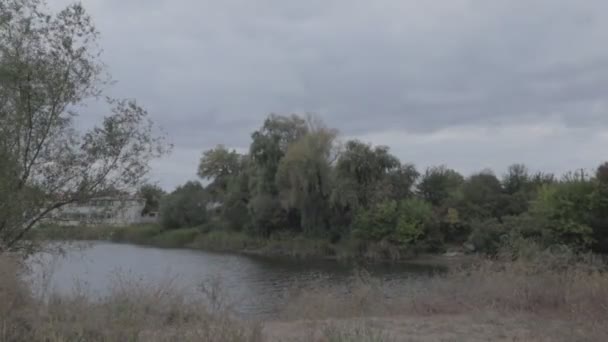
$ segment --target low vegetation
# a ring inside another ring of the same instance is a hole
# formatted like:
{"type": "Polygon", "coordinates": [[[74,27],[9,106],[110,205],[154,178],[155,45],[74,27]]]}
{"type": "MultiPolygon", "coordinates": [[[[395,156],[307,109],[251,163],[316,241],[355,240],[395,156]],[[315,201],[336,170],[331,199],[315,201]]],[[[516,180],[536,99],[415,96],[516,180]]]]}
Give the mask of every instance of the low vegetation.
{"type": "Polygon", "coordinates": [[[576,254],[568,250],[554,251],[527,247],[514,253],[509,252],[496,259],[482,259],[467,267],[436,276],[388,298],[382,282],[359,272],[348,288],[334,288],[320,285],[290,290],[285,306],[279,308],[281,321],[256,322],[236,317],[222,292],[221,284],[213,282],[201,287],[200,296],[189,295],[169,282],[153,285],[118,277],[109,295],[94,301],[83,291],[75,291],[68,296],[45,292],[33,294],[19,275],[25,270],[17,261],[4,256],[0,259],[0,270],[4,276],[0,280],[0,341],[70,341],[75,340],[98,341],[348,341],[458,340],[603,341],[608,337],[608,270],[605,263],[593,256],[576,254]]]}

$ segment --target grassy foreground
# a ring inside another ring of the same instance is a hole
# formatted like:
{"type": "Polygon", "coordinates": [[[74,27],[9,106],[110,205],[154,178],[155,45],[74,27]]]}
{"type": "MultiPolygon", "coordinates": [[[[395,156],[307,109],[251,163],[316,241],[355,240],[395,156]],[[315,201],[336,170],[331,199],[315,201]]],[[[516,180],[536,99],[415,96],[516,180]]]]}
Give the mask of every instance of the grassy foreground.
{"type": "Polygon", "coordinates": [[[329,287],[322,285],[290,291],[287,303],[280,311],[281,321],[256,322],[236,318],[231,311],[228,298],[223,296],[221,284],[213,283],[201,287],[201,297],[192,298],[169,282],[153,285],[121,279],[112,287],[109,295],[95,302],[77,291],[68,296],[47,292],[34,295],[18,275],[26,270],[17,261],[6,256],[0,256],[0,334],[0,341],[242,341],[460,341],[608,341],[608,275],[605,264],[575,255],[540,252],[531,257],[520,257],[517,261],[481,260],[467,270],[456,270],[404,291],[394,298],[387,299],[382,285],[378,280],[364,276],[356,277],[349,289],[329,287]]]}
{"type": "Polygon", "coordinates": [[[168,230],[164,230],[158,225],[134,225],[130,226],[107,227],[101,226],[79,227],[45,226],[37,228],[35,234],[37,238],[45,240],[104,240],[116,242],[122,242],[168,248],[185,248],[198,249],[221,252],[230,252],[274,256],[284,256],[300,258],[351,259],[382,260],[405,260],[413,258],[416,254],[411,250],[406,250],[384,243],[371,243],[353,239],[343,240],[333,245],[325,239],[318,239],[296,235],[274,235],[267,239],[256,237],[240,232],[220,230],[203,231],[197,228],[187,228],[168,230]]]}

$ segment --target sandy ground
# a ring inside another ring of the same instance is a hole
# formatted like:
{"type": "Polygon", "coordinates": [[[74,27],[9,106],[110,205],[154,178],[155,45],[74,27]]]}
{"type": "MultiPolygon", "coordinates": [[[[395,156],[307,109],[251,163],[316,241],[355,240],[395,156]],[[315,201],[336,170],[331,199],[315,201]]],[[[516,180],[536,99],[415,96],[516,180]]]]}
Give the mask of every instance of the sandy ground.
{"type": "Polygon", "coordinates": [[[390,341],[469,341],[473,342],[484,341],[561,341],[567,342],[586,341],[608,341],[608,327],[583,325],[577,323],[556,319],[541,318],[537,316],[509,316],[485,313],[474,315],[454,315],[408,316],[384,318],[371,318],[363,320],[335,320],[315,321],[271,322],[264,325],[264,336],[267,341],[373,341],[377,342],[390,341]]]}

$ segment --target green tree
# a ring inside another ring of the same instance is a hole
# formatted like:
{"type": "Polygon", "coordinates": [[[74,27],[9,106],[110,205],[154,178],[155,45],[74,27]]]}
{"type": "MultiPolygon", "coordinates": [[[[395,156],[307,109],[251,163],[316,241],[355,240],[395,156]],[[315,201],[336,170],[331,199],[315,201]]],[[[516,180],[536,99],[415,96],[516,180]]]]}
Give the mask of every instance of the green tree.
{"type": "Polygon", "coordinates": [[[133,101],[108,99],[109,113],[99,125],[84,133],[77,132],[74,120],[84,100],[101,94],[101,89],[107,84],[101,76],[106,73],[99,59],[98,33],[81,4],[71,5],[52,15],[38,0],[5,0],[0,3],[0,152],[3,156],[0,202],[0,251],[31,250],[34,246],[32,239],[24,239],[28,231],[51,212],[72,202],[85,201],[111,188],[131,193],[139,186],[148,169],[148,161],[166,152],[166,144],[153,134],[153,127],[146,112],[133,101]]]}
{"type": "Polygon", "coordinates": [[[251,173],[249,178],[251,199],[248,204],[251,220],[251,227],[254,231],[263,235],[268,235],[274,231],[299,225],[299,218],[285,210],[278,199],[278,191],[276,181],[276,177],[280,162],[286,153],[290,145],[297,141],[308,133],[307,121],[296,115],[282,116],[271,114],[265,121],[262,127],[252,134],[252,143],[250,147],[250,159],[251,173]]]}
{"type": "Polygon", "coordinates": [[[159,211],[161,199],[166,195],[165,191],[157,185],[153,184],[143,184],[138,191],[138,195],[142,197],[145,201],[145,205],[143,211],[142,209],[142,214],[146,214],[159,211]]]}
{"type": "Polygon", "coordinates": [[[420,174],[418,172],[413,164],[404,164],[389,170],[381,179],[375,187],[374,195],[372,197],[373,200],[386,200],[384,199],[400,200],[412,197],[414,194],[414,186],[420,174]]]}
{"type": "Polygon", "coordinates": [[[603,163],[597,168],[594,182],[595,186],[590,197],[590,216],[589,225],[593,231],[593,251],[601,253],[608,253],[608,169],[608,163],[603,163]]]}
{"type": "Polygon", "coordinates": [[[464,182],[464,178],[457,172],[442,165],[443,166],[438,166],[427,168],[420,181],[417,187],[418,193],[424,200],[435,206],[443,205],[460,186],[464,182]]]}
{"type": "Polygon", "coordinates": [[[243,170],[245,163],[245,157],[239,154],[234,150],[230,151],[224,145],[219,145],[213,149],[208,150],[204,152],[199,163],[198,174],[201,178],[212,181],[207,187],[210,193],[219,200],[222,200],[226,192],[230,179],[237,176],[243,170]]]}
{"type": "Polygon", "coordinates": [[[462,200],[460,212],[471,220],[476,219],[496,218],[500,220],[504,213],[505,196],[503,195],[502,186],[497,177],[490,170],[486,170],[469,177],[462,185],[462,200]]]}
{"type": "Polygon", "coordinates": [[[251,223],[250,212],[248,207],[251,200],[250,186],[250,179],[251,169],[247,155],[241,158],[242,165],[239,172],[230,176],[227,181],[226,192],[222,200],[221,215],[222,219],[227,225],[227,227],[233,230],[242,230],[250,227],[251,223]]]}
{"type": "Polygon", "coordinates": [[[543,186],[538,193],[537,198],[531,203],[530,213],[535,216],[546,220],[546,228],[556,235],[562,243],[568,244],[580,248],[587,248],[593,241],[593,230],[589,225],[590,221],[591,207],[591,195],[595,189],[592,181],[580,179],[574,180],[570,179],[556,184],[543,186]]]}
{"type": "Polygon", "coordinates": [[[301,227],[306,233],[325,232],[330,228],[329,217],[329,200],[332,188],[331,179],[331,169],[335,154],[334,142],[337,135],[336,131],[329,129],[322,125],[317,124],[316,127],[309,127],[309,133],[290,145],[285,155],[281,160],[277,174],[277,183],[282,204],[285,209],[295,209],[300,213],[301,227]]]}
{"type": "Polygon", "coordinates": [[[526,166],[522,164],[513,164],[507,168],[507,173],[503,176],[502,183],[505,193],[512,195],[521,192],[528,192],[531,182],[529,172],[526,166]]]}
{"type": "Polygon", "coordinates": [[[191,181],[179,187],[171,193],[163,198],[160,208],[161,222],[164,228],[171,229],[199,226],[207,222],[209,218],[208,207],[209,202],[209,197],[203,186],[199,182],[191,181]]]}
{"type": "Polygon", "coordinates": [[[392,199],[397,200],[400,193],[408,194],[411,190],[411,182],[415,175],[415,170],[409,165],[402,166],[398,158],[391,154],[386,146],[374,146],[355,140],[349,140],[344,146],[343,150],[339,155],[333,173],[333,189],[331,197],[331,203],[333,211],[332,224],[340,226],[349,227],[359,211],[369,209],[372,205],[392,199]]]}

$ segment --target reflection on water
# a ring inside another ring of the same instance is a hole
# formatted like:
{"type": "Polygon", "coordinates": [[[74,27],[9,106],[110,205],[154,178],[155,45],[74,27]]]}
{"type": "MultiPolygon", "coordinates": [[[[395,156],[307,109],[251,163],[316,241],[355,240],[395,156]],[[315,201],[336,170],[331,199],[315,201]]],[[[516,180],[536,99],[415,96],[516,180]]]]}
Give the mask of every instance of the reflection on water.
{"type": "Polygon", "coordinates": [[[101,242],[71,245],[63,256],[40,254],[35,257],[36,262],[32,262],[32,281],[35,287],[41,287],[44,283],[53,290],[62,293],[68,293],[77,287],[86,289],[91,295],[100,296],[107,294],[117,277],[132,279],[152,284],[170,280],[178,287],[194,293],[197,287],[204,282],[219,279],[225,292],[235,304],[237,311],[245,315],[272,315],[276,310],[287,290],[295,286],[311,286],[321,281],[326,285],[346,285],[351,282],[356,271],[362,268],[385,283],[386,287],[396,291],[418,282],[441,268],[411,264],[361,266],[331,261],[319,261],[256,257],[231,254],[213,253],[196,250],[178,249],[167,249],[101,242]]]}

